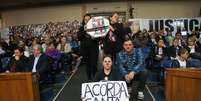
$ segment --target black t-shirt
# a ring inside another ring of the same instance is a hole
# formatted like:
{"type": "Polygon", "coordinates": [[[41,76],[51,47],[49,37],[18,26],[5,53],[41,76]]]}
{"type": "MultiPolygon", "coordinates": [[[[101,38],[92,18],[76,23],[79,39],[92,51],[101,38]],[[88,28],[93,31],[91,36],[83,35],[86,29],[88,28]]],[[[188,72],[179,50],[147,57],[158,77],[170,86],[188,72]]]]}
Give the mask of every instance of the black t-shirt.
{"type": "Polygon", "coordinates": [[[96,82],[104,80],[108,81],[106,80],[111,81],[117,81],[118,80],[117,75],[117,71],[114,69],[112,69],[110,73],[107,75],[105,74],[103,69],[102,69],[98,71],[95,76],[94,81],[96,82]]]}

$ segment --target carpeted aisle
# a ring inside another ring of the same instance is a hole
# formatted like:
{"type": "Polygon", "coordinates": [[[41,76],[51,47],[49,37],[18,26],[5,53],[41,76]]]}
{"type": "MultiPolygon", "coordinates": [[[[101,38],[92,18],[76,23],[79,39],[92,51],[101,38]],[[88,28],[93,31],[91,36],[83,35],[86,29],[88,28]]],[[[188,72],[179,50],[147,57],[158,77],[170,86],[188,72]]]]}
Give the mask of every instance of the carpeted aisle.
{"type": "Polygon", "coordinates": [[[72,77],[61,92],[55,101],[80,101],[81,85],[82,83],[87,81],[87,78],[85,72],[85,66],[81,65],[81,67],[80,65],[77,71],[72,77]]]}
{"type": "MultiPolygon", "coordinates": [[[[61,92],[56,98],[54,101],[80,101],[81,91],[81,87],[82,83],[87,82],[87,80],[85,72],[85,67],[86,66],[83,65],[79,66],[79,67],[77,71],[73,76],[72,74],[72,77],[65,86],[61,92]]],[[[153,101],[147,89],[146,88],[144,92],[145,96],[145,99],[142,101],[153,101]]],[[[162,100],[157,100],[156,98],[156,101],[160,101],[162,100]]],[[[149,89],[152,90],[154,89],[149,89]]],[[[136,101],[138,101],[137,99],[136,101]]]]}

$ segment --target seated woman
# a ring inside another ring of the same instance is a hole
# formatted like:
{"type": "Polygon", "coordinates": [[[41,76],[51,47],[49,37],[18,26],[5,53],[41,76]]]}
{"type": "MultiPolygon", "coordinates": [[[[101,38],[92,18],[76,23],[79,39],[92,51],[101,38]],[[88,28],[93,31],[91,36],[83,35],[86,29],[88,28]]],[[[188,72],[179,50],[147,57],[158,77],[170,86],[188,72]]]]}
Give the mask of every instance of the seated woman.
{"type": "Polygon", "coordinates": [[[112,57],[110,55],[106,55],[103,57],[102,66],[103,64],[103,68],[98,71],[95,76],[94,80],[95,82],[102,81],[113,80],[115,80],[113,81],[118,80],[117,73],[115,69],[113,67],[112,57]]]}
{"type": "Polygon", "coordinates": [[[168,54],[167,49],[164,42],[162,38],[157,41],[157,45],[151,48],[150,57],[150,62],[151,60],[150,67],[155,68],[159,68],[160,66],[161,61],[168,59],[167,58],[167,52],[168,54]]]}
{"type": "Polygon", "coordinates": [[[18,47],[14,49],[14,54],[12,58],[11,56],[11,59],[7,69],[6,72],[24,72],[28,70],[28,63],[27,65],[28,61],[28,59],[25,55],[24,57],[24,52],[23,48],[19,47],[18,47]]]}
{"type": "Polygon", "coordinates": [[[167,56],[171,59],[175,59],[177,56],[178,50],[182,48],[183,47],[179,46],[179,44],[178,40],[174,39],[171,46],[167,48],[167,56]]]}
{"type": "Polygon", "coordinates": [[[199,45],[200,44],[196,44],[196,39],[193,37],[189,37],[187,40],[187,45],[184,47],[188,50],[189,54],[189,57],[196,59],[197,59],[201,60],[201,49],[199,45]]]}
{"type": "Polygon", "coordinates": [[[51,65],[50,64],[51,68],[50,68],[52,72],[60,71],[61,68],[59,66],[59,61],[61,57],[61,54],[59,50],[57,49],[56,48],[56,44],[55,46],[54,42],[50,42],[48,45],[48,46],[45,53],[50,59],[50,61],[49,61],[51,65]]]}

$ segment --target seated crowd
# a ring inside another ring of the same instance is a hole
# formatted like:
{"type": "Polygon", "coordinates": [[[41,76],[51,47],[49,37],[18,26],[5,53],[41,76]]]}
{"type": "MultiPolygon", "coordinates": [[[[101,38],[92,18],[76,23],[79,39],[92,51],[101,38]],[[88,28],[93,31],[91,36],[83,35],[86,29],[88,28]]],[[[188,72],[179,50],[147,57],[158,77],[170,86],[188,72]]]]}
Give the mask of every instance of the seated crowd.
{"type": "Polygon", "coordinates": [[[39,78],[39,83],[40,91],[42,91],[53,84],[58,83],[58,79],[56,81],[57,75],[63,75],[67,74],[67,75],[63,77],[66,77],[76,71],[76,63],[79,62],[82,57],[80,56],[78,41],[75,34],[76,32],[77,27],[79,27],[79,23],[75,22],[69,23],[71,22],[59,23],[51,23],[39,25],[34,25],[20,26],[10,27],[10,32],[11,34],[8,39],[2,38],[1,37],[0,48],[0,73],[3,72],[32,72],[37,74],[39,78]],[[36,27],[37,29],[40,25],[41,29],[45,31],[39,33],[46,33],[44,34],[35,34],[36,32],[31,30],[35,28],[36,27]],[[52,34],[55,33],[57,34],[52,34]]]}

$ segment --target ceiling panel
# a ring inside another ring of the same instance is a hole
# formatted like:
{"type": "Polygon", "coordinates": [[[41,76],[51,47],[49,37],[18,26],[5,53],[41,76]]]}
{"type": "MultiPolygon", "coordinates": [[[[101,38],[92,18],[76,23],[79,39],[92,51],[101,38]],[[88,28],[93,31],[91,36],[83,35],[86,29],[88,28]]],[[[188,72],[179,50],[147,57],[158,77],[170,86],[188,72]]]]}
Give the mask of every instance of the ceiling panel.
{"type": "MultiPolygon", "coordinates": [[[[0,8],[1,12],[3,10],[7,10],[20,8],[31,7],[47,6],[56,5],[72,4],[79,3],[88,3],[93,2],[91,3],[98,2],[111,2],[126,1],[189,1],[187,0],[0,0],[0,8]]],[[[200,1],[198,0],[190,0],[193,1],[200,1]]]]}

